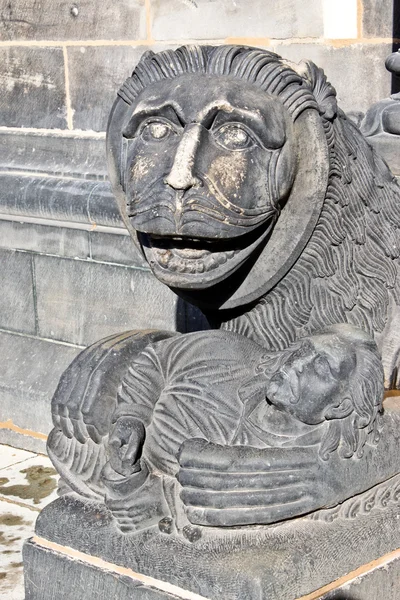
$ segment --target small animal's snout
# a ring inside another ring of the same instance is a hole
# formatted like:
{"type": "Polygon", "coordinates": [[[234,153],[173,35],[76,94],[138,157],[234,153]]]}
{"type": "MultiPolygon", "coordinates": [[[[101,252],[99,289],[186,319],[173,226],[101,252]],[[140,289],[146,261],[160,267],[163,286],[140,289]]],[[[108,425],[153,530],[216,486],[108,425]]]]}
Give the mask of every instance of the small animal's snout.
{"type": "Polygon", "coordinates": [[[201,126],[196,124],[192,124],[187,127],[177,148],[171,171],[163,181],[174,189],[184,191],[192,187],[200,187],[203,185],[200,179],[194,175],[195,161],[198,148],[200,144],[201,126]]]}

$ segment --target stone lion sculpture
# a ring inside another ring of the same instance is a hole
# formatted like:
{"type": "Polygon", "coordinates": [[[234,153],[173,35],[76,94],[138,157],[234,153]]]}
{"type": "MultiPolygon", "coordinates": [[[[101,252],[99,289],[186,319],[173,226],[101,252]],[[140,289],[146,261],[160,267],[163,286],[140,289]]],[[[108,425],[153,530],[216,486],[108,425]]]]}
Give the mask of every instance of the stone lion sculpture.
{"type": "MultiPolygon", "coordinates": [[[[211,327],[233,332],[260,345],[266,351],[280,353],[299,340],[338,324],[348,324],[374,336],[382,358],[386,388],[397,388],[400,341],[399,304],[399,255],[400,197],[398,185],[383,160],[370,147],[358,129],[337,106],[336,93],[321,70],[310,62],[292,64],[269,51],[239,46],[185,46],[174,51],[146,52],[121,89],[110,116],[107,139],[110,177],[126,226],[158,279],[205,312],[211,327]]],[[[175,457],[180,494],[191,524],[225,526],[273,522],[336,504],[398,473],[394,428],[388,423],[379,443],[363,445],[364,450],[324,461],[313,446],[268,448],[207,442],[199,453],[198,439],[186,439],[175,457]],[[238,491],[248,489],[262,463],[270,475],[268,495],[258,504],[245,492],[238,503],[238,491]],[[281,469],[301,472],[302,490],[288,484],[282,494],[281,469]],[[236,494],[229,489],[232,463],[236,465],[236,494]]],[[[103,498],[111,481],[103,470],[114,452],[109,443],[118,389],[131,363],[149,343],[175,336],[167,332],[130,332],[102,341],[82,353],[65,373],[53,400],[54,429],[49,439],[49,452],[64,480],[83,496],[103,498]]],[[[112,486],[119,498],[126,498],[126,473],[115,471],[112,486]]],[[[148,513],[149,520],[164,515],[157,507],[148,513]]],[[[131,455],[136,456],[141,442],[139,434],[131,455]]],[[[340,444],[333,427],[331,445],[340,444]]],[[[348,445],[358,446],[347,431],[348,445]]]]}

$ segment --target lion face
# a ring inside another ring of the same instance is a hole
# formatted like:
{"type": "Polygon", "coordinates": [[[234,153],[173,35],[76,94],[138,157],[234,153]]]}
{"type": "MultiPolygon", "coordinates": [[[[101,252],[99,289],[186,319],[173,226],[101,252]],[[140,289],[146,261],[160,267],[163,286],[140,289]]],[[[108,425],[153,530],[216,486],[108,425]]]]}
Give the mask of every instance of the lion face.
{"type": "Polygon", "coordinates": [[[237,271],[258,248],[268,243],[268,236],[277,220],[280,209],[289,193],[295,176],[297,155],[292,119],[281,101],[249,83],[228,77],[197,74],[184,75],[150,84],[136,98],[123,133],[127,146],[127,158],[125,174],[126,217],[137,236],[148,263],[159,280],[174,288],[200,290],[221,282],[237,271]]]}

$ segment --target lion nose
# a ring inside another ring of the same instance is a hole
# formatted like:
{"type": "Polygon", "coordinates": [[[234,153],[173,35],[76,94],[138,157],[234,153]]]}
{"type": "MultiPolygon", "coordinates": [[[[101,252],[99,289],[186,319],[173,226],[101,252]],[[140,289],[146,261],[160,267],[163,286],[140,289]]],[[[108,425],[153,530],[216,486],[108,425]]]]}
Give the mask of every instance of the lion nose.
{"type": "Polygon", "coordinates": [[[196,154],[200,144],[201,132],[201,126],[197,124],[191,124],[186,127],[177,149],[171,171],[165,179],[164,182],[176,190],[186,190],[194,186],[202,186],[201,180],[195,176],[193,172],[195,163],[196,154]]]}

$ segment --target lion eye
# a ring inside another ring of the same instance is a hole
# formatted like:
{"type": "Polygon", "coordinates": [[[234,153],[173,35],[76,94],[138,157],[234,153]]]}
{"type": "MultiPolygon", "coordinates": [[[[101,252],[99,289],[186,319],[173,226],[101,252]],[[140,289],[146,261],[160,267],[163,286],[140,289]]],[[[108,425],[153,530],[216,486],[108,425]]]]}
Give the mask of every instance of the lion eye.
{"type": "Polygon", "coordinates": [[[166,123],[162,121],[152,121],[144,125],[142,129],[141,134],[142,139],[146,141],[159,141],[167,139],[174,131],[172,127],[166,123]]]}
{"type": "Polygon", "coordinates": [[[240,150],[248,148],[255,144],[253,137],[242,126],[234,124],[230,124],[222,126],[218,129],[215,135],[217,142],[226,149],[233,150],[240,150]]]}

